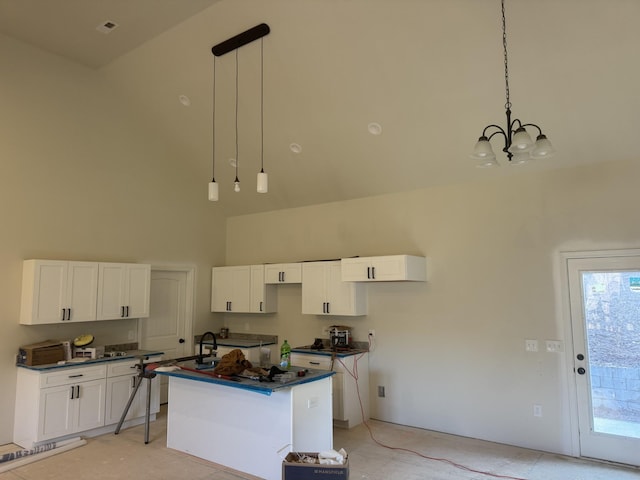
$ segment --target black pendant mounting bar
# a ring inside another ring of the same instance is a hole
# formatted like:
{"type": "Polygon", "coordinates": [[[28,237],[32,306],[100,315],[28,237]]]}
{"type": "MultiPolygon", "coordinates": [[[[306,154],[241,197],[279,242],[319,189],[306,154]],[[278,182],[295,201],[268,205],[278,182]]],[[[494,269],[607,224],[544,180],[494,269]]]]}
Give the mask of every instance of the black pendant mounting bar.
{"type": "Polygon", "coordinates": [[[214,56],[221,56],[265,36],[270,33],[270,29],[268,25],[264,23],[262,23],[220,43],[211,48],[214,56]]]}

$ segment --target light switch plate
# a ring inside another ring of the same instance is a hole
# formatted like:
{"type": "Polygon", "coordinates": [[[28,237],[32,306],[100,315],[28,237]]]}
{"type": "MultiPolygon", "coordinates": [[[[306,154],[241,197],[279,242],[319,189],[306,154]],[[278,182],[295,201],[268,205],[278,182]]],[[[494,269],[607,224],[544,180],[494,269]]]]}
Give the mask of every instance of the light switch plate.
{"type": "Polygon", "coordinates": [[[545,345],[546,343],[546,351],[554,353],[563,352],[564,350],[563,346],[563,342],[558,340],[546,340],[545,345]]]}
{"type": "Polygon", "coordinates": [[[538,341],[536,340],[529,339],[525,340],[525,351],[530,352],[537,352],[538,350],[538,341]]]}

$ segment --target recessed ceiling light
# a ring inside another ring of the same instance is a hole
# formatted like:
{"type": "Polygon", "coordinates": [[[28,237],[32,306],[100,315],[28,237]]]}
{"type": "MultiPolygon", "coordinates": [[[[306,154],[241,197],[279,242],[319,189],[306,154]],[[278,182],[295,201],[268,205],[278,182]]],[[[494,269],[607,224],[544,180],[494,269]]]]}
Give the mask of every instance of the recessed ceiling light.
{"type": "Polygon", "coordinates": [[[110,21],[106,21],[96,27],[96,30],[101,33],[106,34],[110,33],[119,26],[116,22],[110,21]]]}
{"type": "Polygon", "coordinates": [[[382,132],[382,128],[380,124],[374,122],[369,124],[368,125],[368,130],[370,134],[375,135],[380,135],[382,132]]]}
{"type": "Polygon", "coordinates": [[[182,105],[186,107],[190,106],[191,103],[189,97],[185,95],[179,95],[179,100],[182,105]]]}
{"type": "Polygon", "coordinates": [[[296,143],[292,143],[289,147],[292,152],[296,154],[297,154],[301,153],[302,149],[301,145],[300,145],[296,143]]]}

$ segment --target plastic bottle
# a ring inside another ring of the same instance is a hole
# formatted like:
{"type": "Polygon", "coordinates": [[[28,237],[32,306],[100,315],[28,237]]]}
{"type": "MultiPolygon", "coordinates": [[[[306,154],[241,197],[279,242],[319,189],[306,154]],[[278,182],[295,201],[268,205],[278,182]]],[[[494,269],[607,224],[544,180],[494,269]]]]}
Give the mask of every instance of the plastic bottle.
{"type": "Polygon", "coordinates": [[[290,360],[291,352],[291,348],[286,339],[285,339],[283,344],[281,345],[280,354],[280,368],[290,369],[291,363],[291,358],[290,360]]]}

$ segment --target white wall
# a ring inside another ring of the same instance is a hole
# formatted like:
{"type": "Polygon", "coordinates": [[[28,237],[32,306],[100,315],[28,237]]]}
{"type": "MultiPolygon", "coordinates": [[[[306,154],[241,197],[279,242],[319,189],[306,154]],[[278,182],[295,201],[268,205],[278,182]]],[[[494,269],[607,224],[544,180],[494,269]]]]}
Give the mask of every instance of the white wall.
{"type": "Polygon", "coordinates": [[[224,223],[206,199],[206,178],[194,178],[183,166],[184,154],[174,149],[104,85],[98,73],[36,50],[0,35],[0,218],[2,222],[0,240],[0,385],[0,444],[12,441],[16,370],[15,357],[19,346],[50,338],[69,339],[81,333],[94,333],[97,345],[127,342],[129,330],[136,330],[136,320],[115,321],[47,326],[22,326],[18,324],[23,258],[45,258],[99,261],[115,261],[196,265],[197,300],[194,326],[195,332],[212,328],[209,309],[211,265],[221,262],[224,254],[224,223]]]}
{"type": "Polygon", "coordinates": [[[524,339],[572,341],[565,337],[557,276],[559,251],[639,247],[640,225],[634,200],[640,169],[638,162],[628,161],[543,173],[522,173],[508,178],[481,182],[233,218],[227,222],[227,264],[295,261],[396,253],[425,254],[429,259],[429,282],[369,284],[369,315],[361,318],[324,318],[300,314],[300,286],[279,286],[279,313],[264,317],[227,315],[225,322],[234,330],[247,328],[277,334],[295,346],[310,343],[326,326],[336,323],[353,326],[356,340],[366,340],[368,329],[376,329],[376,348],[370,357],[372,414],[377,419],[555,452],[570,453],[572,448],[568,420],[567,372],[571,367],[562,354],[524,353],[524,339]],[[533,403],[543,405],[543,418],[533,418],[533,403]],[[386,398],[380,400],[375,394],[378,385],[386,386],[386,398]]]}

